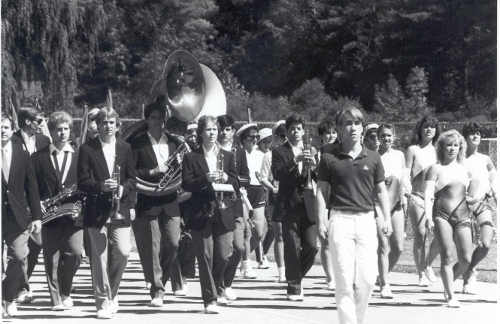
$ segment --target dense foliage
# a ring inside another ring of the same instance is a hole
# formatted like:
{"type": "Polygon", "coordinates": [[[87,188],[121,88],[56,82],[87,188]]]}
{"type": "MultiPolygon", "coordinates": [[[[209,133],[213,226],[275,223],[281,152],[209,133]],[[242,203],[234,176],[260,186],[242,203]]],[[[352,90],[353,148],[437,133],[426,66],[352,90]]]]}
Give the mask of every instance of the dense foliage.
{"type": "Polygon", "coordinates": [[[2,107],[12,101],[16,107],[28,104],[38,97],[44,109],[50,111],[63,108],[80,115],[84,103],[97,105],[105,101],[107,89],[112,89],[115,106],[126,116],[139,118],[142,104],[150,102],[149,92],[168,54],[179,47],[188,50],[201,62],[212,68],[223,82],[230,110],[239,119],[247,119],[247,108],[251,108],[253,119],[269,120],[281,117],[292,111],[302,112],[314,121],[329,115],[346,100],[358,103],[375,119],[413,121],[427,111],[434,111],[449,121],[484,114],[485,121],[496,117],[496,2],[488,0],[378,0],[329,1],[324,0],[2,0],[2,107]]]}

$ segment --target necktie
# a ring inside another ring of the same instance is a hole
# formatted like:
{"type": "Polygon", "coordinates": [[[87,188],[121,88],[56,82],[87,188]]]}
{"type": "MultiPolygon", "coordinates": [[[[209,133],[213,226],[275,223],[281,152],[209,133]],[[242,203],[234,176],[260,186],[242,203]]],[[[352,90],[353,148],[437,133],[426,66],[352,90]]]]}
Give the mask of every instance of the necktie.
{"type": "Polygon", "coordinates": [[[7,184],[9,180],[10,164],[10,160],[9,162],[8,156],[5,149],[2,149],[2,171],[7,182],[7,184]]]}

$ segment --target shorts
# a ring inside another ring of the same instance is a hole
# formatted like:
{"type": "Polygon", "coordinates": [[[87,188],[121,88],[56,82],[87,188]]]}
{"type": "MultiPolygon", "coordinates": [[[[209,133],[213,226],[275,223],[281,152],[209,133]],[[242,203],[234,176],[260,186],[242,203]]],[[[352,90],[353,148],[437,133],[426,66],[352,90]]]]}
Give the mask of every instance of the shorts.
{"type": "Polygon", "coordinates": [[[455,209],[450,212],[441,206],[440,199],[436,199],[434,203],[433,214],[433,218],[441,218],[445,220],[450,223],[450,224],[454,229],[460,226],[471,227],[472,224],[471,219],[471,212],[466,202],[465,197],[455,209]]]}
{"type": "Polygon", "coordinates": [[[495,202],[492,196],[486,195],[475,207],[474,205],[473,214],[476,219],[477,224],[480,226],[485,225],[489,225],[494,227],[493,220],[493,215],[496,211],[495,202]]]}
{"type": "Polygon", "coordinates": [[[253,186],[255,185],[249,185],[251,186],[247,187],[247,192],[248,198],[251,204],[254,209],[256,208],[263,207],[266,205],[267,192],[263,186],[261,185],[253,186]]]}

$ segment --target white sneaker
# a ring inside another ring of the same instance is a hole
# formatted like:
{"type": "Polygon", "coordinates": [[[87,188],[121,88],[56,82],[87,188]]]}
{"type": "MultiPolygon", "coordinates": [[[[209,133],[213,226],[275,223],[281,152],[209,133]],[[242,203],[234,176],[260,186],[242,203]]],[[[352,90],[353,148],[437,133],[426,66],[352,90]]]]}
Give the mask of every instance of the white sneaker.
{"type": "Polygon", "coordinates": [[[464,280],[464,283],[462,291],[465,294],[476,294],[476,285],[477,281],[476,277],[476,273],[477,272],[473,271],[468,280],[466,284],[464,280]]]}
{"type": "Polygon", "coordinates": [[[246,269],[244,269],[242,273],[242,277],[246,279],[256,279],[257,277],[257,275],[252,269],[248,268],[246,269]]]}
{"type": "Polygon", "coordinates": [[[428,280],[432,283],[437,281],[437,278],[432,267],[428,266],[424,271],[424,273],[428,280]]]}
{"type": "Polygon", "coordinates": [[[459,300],[454,297],[450,299],[447,302],[447,307],[452,308],[460,308],[460,305],[461,307],[459,300]]]}
{"type": "Polygon", "coordinates": [[[301,287],[300,294],[287,294],[287,299],[291,301],[303,301],[304,297],[303,289],[301,287]]]}
{"type": "Polygon", "coordinates": [[[327,284],[327,289],[330,290],[334,290],[335,288],[335,284],[334,280],[330,280],[332,281],[328,281],[327,284]]]}
{"type": "Polygon", "coordinates": [[[285,268],[283,267],[278,267],[278,282],[283,283],[287,281],[286,278],[285,272],[285,268]]]}
{"type": "Polygon", "coordinates": [[[109,312],[112,314],[116,314],[118,312],[119,308],[118,294],[109,302],[109,312]]]}
{"type": "Polygon", "coordinates": [[[220,309],[217,305],[216,303],[211,303],[206,306],[205,307],[205,313],[208,314],[218,314],[220,313],[220,309]]]}
{"type": "Polygon", "coordinates": [[[13,317],[18,315],[18,311],[16,302],[14,301],[10,302],[5,302],[5,311],[8,316],[13,317]]]}
{"type": "Polygon", "coordinates": [[[230,302],[226,297],[222,296],[217,298],[217,305],[220,305],[225,306],[230,304],[230,302]]]}
{"type": "Polygon", "coordinates": [[[74,306],[74,303],[71,297],[70,296],[66,296],[62,295],[61,297],[62,299],[62,303],[66,308],[70,308],[74,306]]]}
{"type": "Polygon", "coordinates": [[[146,290],[150,290],[151,286],[151,283],[150,282],[146,282],[145,284],[145,288],[146,290]]]}
{"type": "Polygon", "coordinates": [[[150,303],[150,306],[155,307],[162,307],[163,305],[163,298],[159,297],[156,297],[152,299],[150,303]]]}
{"type": "Polygon", "coordinates": [[[173,294],[175,296],[187,296],[187,289],[188,288],[184,287],[182,289],[174,291],[173,294]]]}
{"type": "Polygon", "coordinates": [[[419,279],[419,281],[418,286],[423,287],[427,287],[431,284],[430,283],[428,279],[427,276],[423,275],[421,275],[419,279]]]}
{"type": "Polygon", "coordinates": [[[270,268],[270,264],[266,257],[264,256],[258,266],[258,269],[266,269],[270,268]]]}
{"type": "Polygon", "coordinates": [[[25,289],[23,289],[19,294],[17,298],[17,303],[24,304],[28,304],[32,302],[33,298],[32,292],[25,289]]]}
{"type": "Polygon", "coordinates": [[[111,319],[113,318],[113,314],[110,310],[106,309],[101,309],[97,311],[97,319],[111,319]]]}
{"type": "Polygon", "coordinates": [[[386,284],[388,285],[383,286],[381,289],[380,293],[380,297],[384,299],[393,299],[394,297],[394,296],[391,290],[390,285],[386,284]]]}
{"type": "Polygon", "coordinates": [[[67,309],[68,308],[63,305],[65,304],[60,303],[62,304],[59,304],[52,306],[51,310],[54,311],[63,311],[67,309]]]}
{"type": "Polygon", "coordinates": [[[234,291],[231,287],[228,287],[224,289],[223,295],[227,300],[232,301],[236,300],[237,298],[237,297],[234,291]]]}

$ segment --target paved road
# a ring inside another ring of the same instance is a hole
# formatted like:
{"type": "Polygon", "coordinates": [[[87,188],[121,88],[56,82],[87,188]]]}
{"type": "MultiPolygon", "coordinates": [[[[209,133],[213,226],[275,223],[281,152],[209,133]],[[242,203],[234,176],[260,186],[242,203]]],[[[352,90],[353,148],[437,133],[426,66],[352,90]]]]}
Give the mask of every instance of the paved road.
{"type": "MultiPolygon", "coordinates": [[[[217,323],[246,324],[250,323],[269,324],[273,323],[294,324],[338,323],[334,295],[334,291],[327,291],[321,267],[315,264],[305,281],[305,300],[301,302],[293,302],[286,300],[284,285],[276,282],[275,269],[256,270],[260,278],[253,280],[236,279],[234,287],[239,299],[229,306],[222,308],[222,313],[215,315],[204,314],[200,296],[200,287],[197,279],[189,280],[187,297],[175,297],[170,293],[166,295],[166,302],[162,309],[148,307],[149,299],[137,254],[132,253],[120,288],[120,312],[106,323],[149,323],[169,323],[210,324],[217,323]]],[[[425,291],[416,285],[417,281],[416,274],[392,273],[391,279],[396,297],[392,300],[378,299],[376,291],[371,301],[366,323],[401,324],[415,324],[425,323],[456,324],[499,323],[498,304],[499,291],[496,284],[478,283],[479,295],[457,295],[463,306],[459,309],[449,309],[443,305],[442,283],[436,283],[425,291]]],[[[38,265],[32,279],[36,299],[33,304],[19,306],[20,316],[14,319],[3,319],[2,322],[19,323],[35,323],[49,322],[78,324],[89,322],[96,323],[94,302],[92,292],[89,265],[84,263],[77,274],[75,281],[76,292],[73,296],[75,303],[74,309],[62,312],[54,312],[50,310],[50,302],[42,266],[38,265]]]]}

